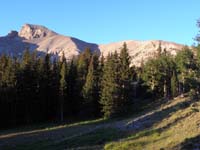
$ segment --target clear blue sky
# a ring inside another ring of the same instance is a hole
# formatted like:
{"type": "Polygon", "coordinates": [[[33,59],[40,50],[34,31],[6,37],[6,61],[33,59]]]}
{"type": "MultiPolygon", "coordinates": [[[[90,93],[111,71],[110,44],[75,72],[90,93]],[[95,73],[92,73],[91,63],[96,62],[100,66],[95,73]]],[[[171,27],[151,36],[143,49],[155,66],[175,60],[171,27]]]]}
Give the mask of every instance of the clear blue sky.
{"type": "Polygon", "coordinates": [[[0,36],[6,35],[11,29],[19,30],[24,23],[36,24],[43,25],[62,34],[72,36],[88,42],[101,43],[106,43],[123,40],[145,40],[158,39],[172,41],[190,45],[194,43],[193,37],[194,38],[198,31],[196,24],[197,19],[200,18],[200,0],[1,0],[0,9],[0,36]]]}

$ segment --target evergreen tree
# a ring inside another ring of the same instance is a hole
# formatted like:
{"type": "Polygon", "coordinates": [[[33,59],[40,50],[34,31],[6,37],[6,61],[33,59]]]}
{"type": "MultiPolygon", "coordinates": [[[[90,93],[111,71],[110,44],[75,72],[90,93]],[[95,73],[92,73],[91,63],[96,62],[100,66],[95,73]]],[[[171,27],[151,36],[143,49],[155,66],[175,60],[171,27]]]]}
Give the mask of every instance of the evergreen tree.
{"type": "Polygon", "coordinates": [[[163,53],[161,57],[159,58],[161,65],[160,71],[161,75],[161,83],[160,88],[162,84],[163,86],[163,97],[166,98],[170,98],[171,94],[171,88],[170,81],[171,83],[171,78],[173,74],[174,67],[175,65],[171,56],[170,55],[166,55],[166,53],[163,53]]]}
{"type": "MultiPolygon", "coordinates": [[[[77,94],[76,99],[77,99],[81,102],[85,101],[83,99],[82,90],[83,92],[83,87],[86,81],[86,77],[88,72],[88,69],[90,61],[92,54],[90,49],[88,48],[86,48],[79,56],[77,62],[77,83],[76,81],[77,94]]],[[[81,108],[80,113],[81,115],[83,112],[81,108]]],[[[80,104],[80,107],[84,106],[82,105],[84,104],[80,104]]]]}
{"type": "Polygon", "coordinates": [[[158,93],[154,91],[157,91],[157,88],[159,85],[160,76],[156,76],[158,75],[158,63],[155,61],[157,60],[151,59],[149,60],[148,60],[144,66],[142,74],[142,78],[145,82],[148,87],[149,85],[150,90],[155,93],[158,93]]]}
{"type": "Polygon", "coordinates": [[[80,80],[81,83],[84,84],[86,77],[88,69],[88,68],[92,54],[90,49],[88,48],[86,48],[80,55],[78,58],[78,60],[77,69],[80,80]]]}
{"type": "Polygon", "coordinates": [[[122,48],[120,52],[119,59],[119,66],[120,64],[119,71],[119,81],[120,95],[120,99],[121,111],[124,112],[128,109],[126,107],[128,103],[129,101],[130,103],[131,83],[132,82],[131,75],[131,70],[130,66],[131,62],[131,59],[129,55],[128,50],[126,43],[124,43],[122,48]]]}
{"type": "MultiPolygon", "coordinates": [[[[195,38],[199,45],[200,43],[200,30],[199,32],[196,37],[197,38],[195,38]]],[[[200,18],[197,22],[197,27],[200,28],[200,18]]]]}
{"type": "Polygon", "coordinates": [[[69,115],[71,115],[75,116],[80,111],[81,107],[81,103],[79,90],[80,90],[78,86],[76,85],[80,85],[76,82],[78,82],[77,63],[77,62],[76,58],[73,58],[70,63],[69,65],[69,69],[67,77],[67,97],[69,104],[70,107],[68,107],[69,113],[69,115]]]}
{"type": "Polygon", "coordinates": [[[50,115],[52,111],[52,95],[51,97],[52,92],[53,92],[51,88],[52,74],[52,69],[51,65],[50,56],[51,55],[47,54],[46,55],[44,58],[42,66],[40,82],[40,96],[41,100],[43,103],[43,108],[44,114],[43,112],[45,119],[49,119],[51,118],[50,115]]]}
{"type": "Polygon", "coordinates": [[[54,59],[52,71],[51,89],[51,100],[52,98],[51,108],[52,108],[50,116],[51,115],[54,119],[58,113],[59,103],[58,98],[59,98],[60,78],[60,67],[58,61],[59,60],[54,59]]]}
{"type": "Polygon", "coordinates": [[[157,58],[159,58],[161,56],[162,52],[161,41],[159,41],[159,45],[157,51],[157,58]]]}
{"type": "Polygon", "coordinates": [[[184,93],[188,91],[189,89],[189,84],[191,83],[187,82],[191,75],[192,77],[193,73],[194,68],[195,70],[194,56],[192,52],[188,47],[184,47],[184,49],[178,53],[175,59],[176,65],[177,65],[177,69],[179,84],[179,91],[180,93],[184,93]]]}
{"type": "Polygon", "coordinates": [[[162,54],[161,55],[159,58],[152,59],[148,61],[147,62],[144,67],[142,78],[150,88],[151,90],[156,96],[161,97],[169,98],[171,91],[170,93],[171,84],[170,86],[171,80],[171,78],[173,70],[174,65],[173,60],[170,55],[162,54]]]}
{"type": "Polygon", "coordinates": [[[176,71],[174,69],[173,74],[171,78],[171,93],[172,97],[176,97],[178,94],[178,80],[176,71]]]}
{"type": "Polygon", "coordinates": [[[98,84],[99,80],[98,71],[98,64],[99,66],[98,56],[94,54],[91,59],[90,64],[88,69],[88,73],[86,77],[86,81],[83,87],[83,92],[82,90],[84,101],[85,109],[90,113],[93,115],[96,115],[98,111],[99,107],[98,105],[99,97],[99,88],[98,84]]]}
{"type": "Polygon", "coordinates": [[[63,122],[64,118],[64,105],[66,94],[65,96],[67,87],[66,76],[67,68],[65,67],[67,67],[65,59],[64,58],[61,65],[60,76],[60,121],[63,122]]]}
{"type": "Polygon", "coordinates": [[[118,104],[119,94],[118,77],[118,64],[116,63],[116,59],[114,55],[112,54],[107,57],[107,61],[105,62],[103,70],[103,74],[101,94],[100,104],[102,105],[102,111],[104,115],[105,118],[109,118],[115,116],[118,112],[119,105],[118,104]]]}

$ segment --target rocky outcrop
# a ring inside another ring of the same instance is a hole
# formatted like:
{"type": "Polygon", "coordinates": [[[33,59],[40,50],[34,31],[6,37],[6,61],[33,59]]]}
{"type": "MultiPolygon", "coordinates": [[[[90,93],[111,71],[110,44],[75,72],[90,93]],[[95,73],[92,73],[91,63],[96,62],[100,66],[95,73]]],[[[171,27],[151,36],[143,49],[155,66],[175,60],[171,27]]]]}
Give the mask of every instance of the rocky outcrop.
{"type": "Polygon", "coordinates": [[[58,34],[54,32],[46,28],[47,27],[37,25],[25,24],[22,28],[19,33],[19,36],[24,38],[28,40],[38,38],[50,37],[51,36],[56,35],[58,34]]]}
{"type": "Polygon", "coordinates": [[[12,38],[14,38],[18,37],[18,32],[16,31],[10,31],[12,32],[8,33],[7,37],[12,38]]]}

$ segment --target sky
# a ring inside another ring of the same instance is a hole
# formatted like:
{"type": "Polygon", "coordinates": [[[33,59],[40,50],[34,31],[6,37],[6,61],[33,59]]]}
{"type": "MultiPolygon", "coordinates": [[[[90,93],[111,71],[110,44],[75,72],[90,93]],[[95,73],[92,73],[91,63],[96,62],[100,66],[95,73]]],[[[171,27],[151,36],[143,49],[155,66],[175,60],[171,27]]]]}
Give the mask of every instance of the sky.
{"type": "Polygon", "coordinates": [[[190,45],[194,44],[194,38],[198,32],[198,29],[196,25],[198,18],[200,18],[200,0],[1,0],[0,11],[0,36],[4,36],[12,30],[20,30],[23,24],[27,23],[41,25],[45,26],[61,34],[74,37],[88,42],[101,44],[106,43],[115,42],[123,40],[162,40],[171,41],[183,44],[190,45]]]}

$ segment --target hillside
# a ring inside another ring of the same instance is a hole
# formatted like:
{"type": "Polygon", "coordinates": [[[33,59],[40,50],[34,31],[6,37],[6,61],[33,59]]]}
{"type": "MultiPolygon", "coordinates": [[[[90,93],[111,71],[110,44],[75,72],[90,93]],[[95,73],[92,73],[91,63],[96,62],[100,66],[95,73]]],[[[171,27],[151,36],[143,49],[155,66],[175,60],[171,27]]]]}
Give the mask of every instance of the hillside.
{"type": "Polygon", "coordinates": [[[144,111],[136,116],[133,116],[126,119],[118,119],[106,121],[102,119],[82,122],[71,124],[66,124],[57,126],[53,125],[46,125],[42,126],[38,129],[20,129],[1,131],[0,136],[0,148],[7,150],[14,149],[18,150],[27,149],[31,150],[38,149],[54,149],[58,150],[65,149],[103,149],[103,147],[108,150],[110,149],[121,150],[132,149],[137,150],[146,149],[151,150],[172,149],[176,150],[185,149],[200,149],[199,137],[200,135],[199,129],[200,119],[200,101],[191,100],[189,97],[178,97],[169,101],[161,101],[161,105],[157,104],[153,104],[150,109],[144,111]]]}
{"type": "Polygon", "coordinates": [[[131,63],[137,66],[141,64],[141,61],[145,61],[149,58],[154,57],[160,44],[163,50],[165,49],[170,53],[174,55],[182,49],[183,45],[171,42],[158,40],[141,41],[129,40],[105,44],[101,44],[89,43],[78,39],[73,37],[61,35],[43,26],[28,24],[24,24],[19,33],[16,31],[12,31],[6,36],[0,37],[0,53],[4,53],[12,55],[21,55],[25,49],[29,48],[31,50],[36,50],[40,52],[45,54],[47,53],[60,56],[64,53],[67,59],[71,59],[73,56],[77,56],[82,51],[86,48],[90,48],[92,50],[102,54],[105,56],[112,52],[120,50],[125,41],[129,50],[129,55],[133,58],[131,63]]]}

